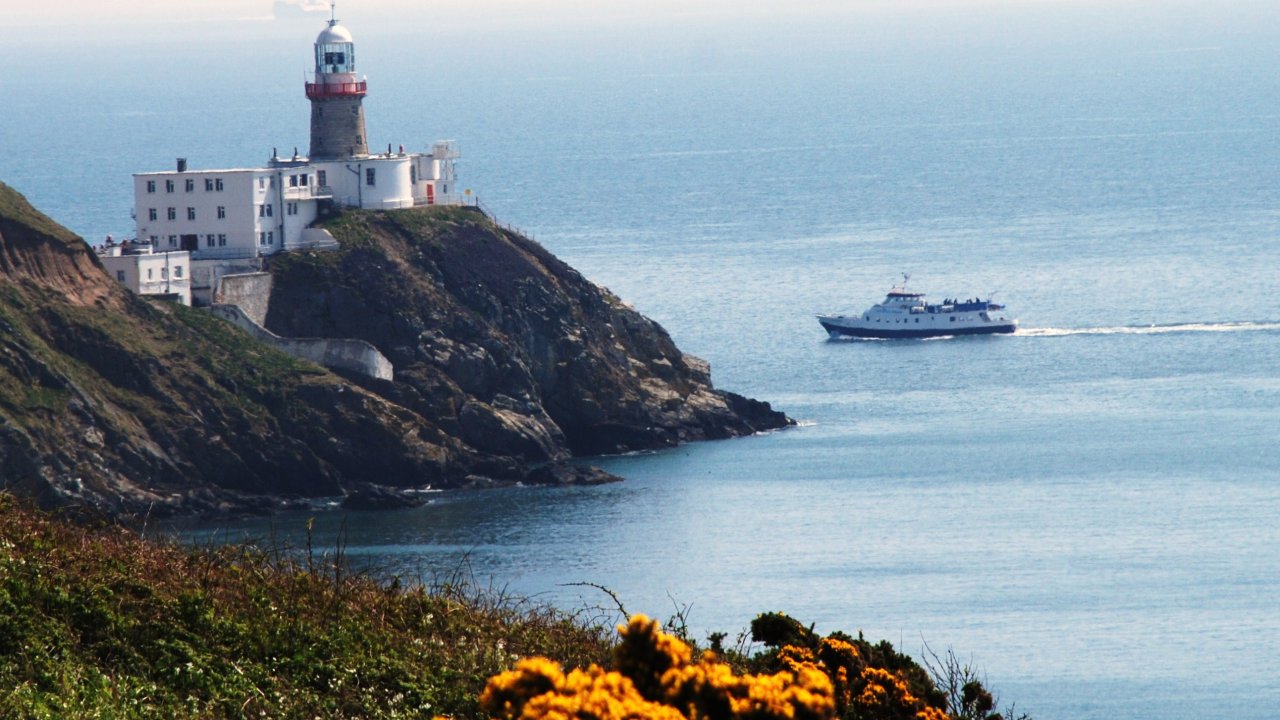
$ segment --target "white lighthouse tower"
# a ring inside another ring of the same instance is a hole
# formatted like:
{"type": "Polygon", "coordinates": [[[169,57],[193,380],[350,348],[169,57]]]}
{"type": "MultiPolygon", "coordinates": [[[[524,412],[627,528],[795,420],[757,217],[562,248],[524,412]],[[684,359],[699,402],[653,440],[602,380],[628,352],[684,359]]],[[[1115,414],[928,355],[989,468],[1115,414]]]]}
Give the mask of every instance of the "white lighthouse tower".
{"type": "MultiPolygon", "coordinates": [[[[314,82],[306,82],[305,88],[311,107],[310,158],[317,160],[363,157],[369,155],[362,98],[367,94],[367,82],[357,78],[352,37],[349,31],[337,23],[335,14],[331,13],[331,19],[314,43],[315,61],[314,82]]],[[[336,11],[335,4],[331,2],[331,10],[336,11]]]]}
{"type": "Polygon", "coordinates": [[[259,271],[262,257],[280,252],[338,247],[326,230],[312,226],[324,207],[393,210],[425,205],[466,203],[470,191],[459,192],[454,164],[459,155],[452,141],[436,141],[428,152],[406,151],[403,144],[370,154],[362,103],[368,84],[357,76],[352,35],[332,16],[314,42],[315,71],[304,87],[311,106],[310,156],[272,154],[264,167],[191,170],[185,158],[178,159],[174,170],[134,174],[134,212],[138,253],[129,252],[122,280],[149,292],[150,285],[136,278],[162,282],[165,293],[188,280],[193,303],[206,304],[220,296],[223,278],[259,271]]]}

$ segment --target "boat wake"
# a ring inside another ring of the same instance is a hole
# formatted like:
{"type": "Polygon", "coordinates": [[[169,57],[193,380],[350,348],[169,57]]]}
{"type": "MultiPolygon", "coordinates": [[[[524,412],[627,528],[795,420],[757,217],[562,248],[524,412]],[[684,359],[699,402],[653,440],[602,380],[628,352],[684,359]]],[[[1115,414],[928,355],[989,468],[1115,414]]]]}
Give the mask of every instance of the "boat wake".
{"type": "Polygon", "coordinates": [[[1161,325],[1080,328],[1021,328],[1016,332],[1016,336],[1031,337],[1057,337],[1077,335],[1120,335],[1124,334],[1141,335],[1177,333],[1243,332],[1262,331],[1280,331],[1280,322],[1223,322],[1219,323],[1188,323],[1161,325]]]}

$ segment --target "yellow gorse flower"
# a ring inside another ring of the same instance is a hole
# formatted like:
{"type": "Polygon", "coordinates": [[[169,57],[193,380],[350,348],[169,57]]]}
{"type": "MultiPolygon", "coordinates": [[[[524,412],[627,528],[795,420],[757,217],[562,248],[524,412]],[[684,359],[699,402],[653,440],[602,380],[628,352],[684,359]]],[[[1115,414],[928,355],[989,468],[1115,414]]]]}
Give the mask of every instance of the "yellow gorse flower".
{"type": "Polygon", "coordinates": [[[622,639],[616,654],[617,671],[609,671],[597,666],[565,673],[558,664],[541,657],[520,661],[513,670],[492,677],[480,699],[482,708],[496,719],[511,720],[833,720],[835,716],[834,690],[828,675],[810,661],[797,661],[793,669],[769,675],[739,675],[709,652],[693,663],[691,648],[681,640],[660,631],[658,623],[638,615],[619,628],[622,639]]]}
{"type": "Polygon", "coordinates": [[[899,675],[883,668],[867,667],[862,672],[858,682],[863,689],[851,703],[858,717],[873,718],[899,718],[917,720],[947,720],[948,716],[941,711],[928,706],[911,692],[907,682],[899,675]],[[928,714],[929,710],[937,714],[928,714]]]}
{"type": "Polygon", "coordinates": [[[666,702],[682,711],[686,717],[713,720],[728,720],[734,718],[764,718],[819,720],[835,717],[835,703],[832,685],[826,674],[813,665],[800,668],[798,672],[784,671],[770,675],[735,675],[729,665],[705,659],[696,664],[670,669],[662,678],[666,702]]]}
{"type": "Polygon", "coordinates": [[[826,637],[820,641],[817,655],[819,660],[829,667],[851,667],[861,662],[860,654],[856,647],[850,643],[839,638],[826,637]]]}
{"type": "Polygon", "coordinates": [[[799,667],[812,665],[815,661],[814,655],[809,649],[792,645],[786,645],[779,650],[777,656],[778,662],[787,669],[794,672],[798,671],[799,667]]]}
{"type": "Polygon", "coordinates": [[[859,717],[917,720],[949,720],[944,712],[927,706],[911,694],[904,679],[880,668],[862,668],[857,648],[839,639],[823,639],[816,653],[804,648],[787,646],[777,653],[782,669],[774,674],[737,674],[711,652],[693,662],[691,648],[677,637],[661,632],[659,624],[642,615],[617,628],[622,638],[615,654],[616,671],[594,666],[565,673],[559,665],[542,657],[523,660],[512,670],[491,678],[480,699],[482,709],[499,720],[834,720],[846,706],[855,706],[859,717]],[[851,698],[850,675],[857,673],[858,697],[851,698]]]}

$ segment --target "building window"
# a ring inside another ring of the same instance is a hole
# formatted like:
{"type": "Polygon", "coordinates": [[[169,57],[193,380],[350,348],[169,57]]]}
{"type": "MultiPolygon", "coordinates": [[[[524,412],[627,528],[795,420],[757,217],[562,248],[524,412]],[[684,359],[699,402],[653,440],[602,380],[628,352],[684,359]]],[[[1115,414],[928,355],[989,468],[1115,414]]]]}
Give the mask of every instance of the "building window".
{"type": "Polygon", "coordinates": [[[274,176],[268,177],[268,187],[274,189],[276,186],[276,180],[274,176]]]}
{"type": "Polygon", "coordinates": [[[274,231],[267,231],[267,244],[270,245],[274,243],[274,231]]]}
{"type": "Polygon", "coordinates": [[[156,190],[156,182],[153,180],[147,180],[146,183],[146,189],[147,193],[154,193],[156,190]]]}
{"type": "Polygon", "coordinates": [[[289,187],[298,187],[298,175],[289,175],[289,187]]]}
{"type": "Polygon", "coordinates": [[[309,174],[303,174],[299,176],[299,182],[300,186],[304,187],[308,186],[309,182],[309,174]]]}
{"type": "Polygon", "coordinates": [[[260,190],[265,189],[265,186],[266,178],[260,177],[258,179],[258,186],[260,190]]]}
{"type": "Polygon", "coordinates": [[[213,191],[214,187],[214,183],[212,178],[205,178],[205,191],[209,192],[213,191]]]}
{"type": "Polygon", "coordinates": [[[151,235],[153,236],[149,236],[149,241],[152,246],[156,244],[158,240],[157,236],[151,235]]]}
{"type": "Polygon", "coordinates": [[[126,282],[125,274],[125,270],[117,270],[116,273],[117,280],[122,283],[126,282]]]}
{"type": "Polygon", "coordinates": [[[206,235],[206,247],[214,247],[214,235],[206,235]]]}
{"type": "Polygon", "coordinates": [[[224,190],[223,180],[220,178],[215,178],[215,187],[216,191],[220,192],[224,190]]]}
{"type": "Polygon", "coordinates": [[[168,193],[173,193],[175,189],[175,185],[174,180],[170,179],[165,181],[166,191],[168,193]]]}
{"type": "Polygon", "coordinates": [[[266,241],[266,232],[259,232],[259,245],[265,245],[266,241]]]}
{"type": "Polygon", "coordinates": [[[194,207],[187,207],[187,216],[188,220],[192,220],[192,221],[196,219],[196,211],[194,207]]]}
{"type": "Polygon", "coordinates": [[[148,267],[147,272],[147,279],[149,280],[153,279],[153,269],[148,267]]]}
{"type": "Polygon", "coordinates": [[[161,268],[161,278],[164,279],[168,279],[168,269],[166,268],[161,268]]]}
{"type": "Polygon", "coordinates": [[[324,170],[317,170],[317,184],[322,187],[327,186],[327,172],[324,170]]]}
{"type": "Polygon", "coordinates": [[[183,267],[179,265],[174,267],[174,278],[183,278],[183,267]]]}
{"type": "Polygon", "coordinates": [[[271,217],[272,216],[271,209],[271,203],[267,203],[267,217],[271,217]]]}
{"type": "Polygon", "coordinates": [[[174,248],[178,246],[177,245],[178,240],[177,235],[168,235],[168,243],[170,248],[174,248]]]}
{"type": "Polygon", "coordinates": [[[287,204],[287,215],[298,215],[298,203],[292,202],[287,204]]]}
{"type": "Polygon", "coordinates": [[[218,234],[218,245],[221,247],[226,245],[226,234],[218,234]]]}
{"type": "Polygon", "coordinates": [[[156,208],[149,208],[148,212],[148,216],[150,221],[155,221],[158,219],[157,210],[156,208]]]}
{"type": "Polygon", "coordinates": [[[191,178],[185,179],[185,192],[194,192],[195,188],[195,180],[191,178]]]}
{"type": "Polygon", "coordinates": [[[417,171],[415,165],[410,165],[411,177],[411,184],[417,184],[417,171]]]}
{"type": "Polygon", "coordinates": [[[225,206],[217,206],[217,219],[226,219],[226,210],[225,206]]]}
{"type": "Polygon", "coordinates": [[[366,168],[366,185],[371,186],[376,186],[376,181],[375,168],[366,168]]]}
{"type": "Polygon", "coordinates": [[[167,210],[167,216],[168,220],[176,220],[176,209],[170,206],[167,210]]]}

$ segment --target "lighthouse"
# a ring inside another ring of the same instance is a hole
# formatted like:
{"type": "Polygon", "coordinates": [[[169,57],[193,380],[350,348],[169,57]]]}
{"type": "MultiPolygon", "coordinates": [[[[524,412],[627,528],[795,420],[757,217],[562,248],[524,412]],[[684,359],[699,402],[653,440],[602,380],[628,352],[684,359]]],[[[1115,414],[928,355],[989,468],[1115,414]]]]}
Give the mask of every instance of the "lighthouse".
{"type": "Polygon", "coordinates": [[[367,92],[367,82],[356,77],[354,46],[350,32],[338,23],[335,16],[331,14],[331,18],[314,43],[315,61],[314,82],[305,82],[306,95],[311,103],[310,157],[315,160],[363,157],[369,155],[362,101],[367,92]]]}
{"type": "MultiPolygon", "coordinates": [[[[152,255],[128,254],[116,274],[123,281],[145,277],[153,282],[162,281],[165,293],[187,281],[193,303],[209,304],[217,298],[224,278],[261,270],[260,257],[280,252],[334,249],[339,244],[325,229],[312,226],[324,207],[395,210],[427,205],[460,205],[468,202],[470,191],[460,191],[454,164],[459,155],[452,141],[437,141],[428,152],[405,151],[405,145],[389,145],[370,154],[362,103],[368,84],[357,76],[352,36],[332,15],[314,42],[314,74],[304,85],[311,107],[310,156],[279,154],[274,147],[266,166],[195,170],[179,157],[174,170],[134,173],[134,211],[137,246],[150,248],[152,255]]],[[[139,292],[154,292],[152,284],[136,281],[139,292]]]]}

